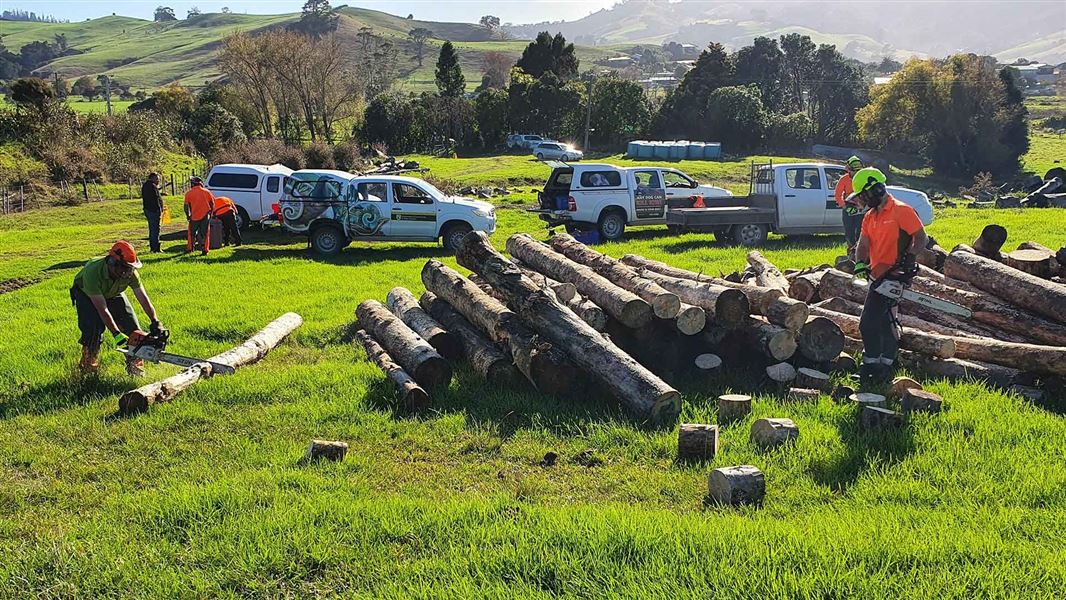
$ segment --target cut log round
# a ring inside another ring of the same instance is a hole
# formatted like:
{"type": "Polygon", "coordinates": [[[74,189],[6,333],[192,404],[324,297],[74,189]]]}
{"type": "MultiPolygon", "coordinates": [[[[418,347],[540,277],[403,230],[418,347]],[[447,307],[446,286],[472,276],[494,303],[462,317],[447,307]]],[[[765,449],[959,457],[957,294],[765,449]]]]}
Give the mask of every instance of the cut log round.
{"type": "Polygon", "coordinates": [[[308,463],[323,459],[335,462],[343,461],[349,447],[347,443],[338,441],[312,440],[310,445],[303,458],[303,462],[308,463]]]}
{"type": "Polygon", "coordinates": [[[655,423],[674,422],[680,411],[681,395],[571,312],[549,297],[518,269],[493,248],[484,234],[476,232],[466,236],[457,251],[456,258],[461,265],[477,272],[496,289],[508,295],[520,309],[521,316],[553,344],[565,350],[572,359],[587,372],[597,378],[614,396],[639,417],[655,423]]]}
{"type": "Polygon", "coordinates": [[[846,385],[837,385],[832,392],[832,398],[838,402],[850,400],[851,396],[857,393],[853,387],[846,385]]]}
{"type": "Polygon", "coordinates": [[[1053,253],[1047,250],[1021,249],[1008,253],[1004,261],[1005,265],[1043,279],[1049,279],[1056,274],[1058,266],[1053,253]]]}
{"type": "Polygon", "coordinates": [[[905,424],[905,419],[903,415],[897,412],[882,407],[868,406],[863,406],[860,413],[859,423],[861,428],[866,430],[887,429],[895,429],[902,428],[905,424]]]}
{"type": "Polygon", "coordinates": [[[676,329],[681,333],[685,335],[694,335],[700,332],[706,327],[707,319],[706,311],[703,308],[689,304],[683,302],[677,316],[673,319],[676,329]]]}
{"type": "Polygon", "coordinates": [[[811,388],[791,387],[785,396],[785,401],[792,403],[807,402],[817,402],[820,398],[822,394],[821,390],[811,388]]]}
{"type": "Polygon", "coordinates": [[[615,319],[632,328],[640,327],[650,322],[653,315],[651,306],[644,300],[632,293],[617,286],[588,267],[574,262],[537,241],[527,234],[515,234],[507,239],[507,251],[530,267],[554,279],[571,283],[576,286],[579,293],[596,303],[615,319]]]}
{"type": "Polygon", "coordinates": [[[974,242],[972,246],[973,250],[977,253],[981,255],[997,261],[1000,255],[1000,251],[1008,236],[1007,230],[1002,226],[995,224],[990,224],[984,227],[980,235],[974,242]]]}
{"type": "Polygon", "coordinates": [[[598,306],[577,293],[574,297],[567,305],[571,310],[597,331],[605,331],[607,326],[607,314],[598,306]]]}
{"type": "MultiPolygon", "coordinates": [[[[129,414],[144,411],[152,404],[170,401],[182,391],[200,380],[211,376],[211,366],[207,361],[189,367],[171,377],[145,385],[125,393],[119,398],[119,414],[129,414]]],[[[236,369],[259,361],[293,331],[304,322],[299,314],[289,312],[283,315],[269,324],[242,344],[208,359],[209,362],[223,364],[236,369]]]]}
{"type": "Polygon", "coordinates": [[[762,287],[778,289],[785,293],[789,292],[790,284],[788,280],[784,275],[773,263],[763,256],[760,252],[753,250],[748,253],[747,260],[752,269],[756,275],[755,280],[757,284],[762,287]]]}
{"type": "Polygon", "coordinates": [[[882,408],[886,406],[886,400],[885,396],[879,394],[859,392],[852,395],[848,398],[862,408],[871,407],[880,407],[882,408]]]}
{"type": "Polygon", "coordinates": [[[765,371],[767,376],[773,381],[780,384],[788,384],[795,380],[797,373],[796,369],[789,363],[782,362],[765,367],[765,371]]]}
{"type": "Polygon", "coordinates": [[[854,357],[846,351],[841,351],[839,355],[830,361],[830,370],[834,372],[853,373],[857,368],[857,364],[854,357]]]}
{"type": "Polygon", "coordinates": [[[777,447],[798,439],[800,430],[791,419],[783,418],[763,418],[756,421],[752,424],[750,435],[751,442],[763,449],[777,447]]]}
{"type": "Polygon", "coordinates": [[[617,286],[637,295],[651,305],[654,315],[659,318],[670,319],[676,317],[681,307],[681,302],[677,295],[663,288],[653,281],[641,277],[636,270],[594,250],[579,242],[568,234],[556,234],[550,238],[550,244],[553,250],[580,264],[588,267],[617,286]]]}
{"type": "Polygon", "coordinates": [[[1055,255],[1057,252],[1035,241],[1027,241],[1020,243],[1017,249],[1020,250],[1039,250],[1055,255]]]}
{"type": "Polygon", "coordinates": [[[818,287],[825,270],[816,272],[798,275],[791,279],[788,293],[790,297],[801,302],[812,303],[819,300],[818,287]]]}
{"type": "Polygon", "coordinates": [[[747,326],[736,330],[737,337],[743,341],[748,349],[752,350],[771,360],[780,361],[789,360],[795,353],[798,346],[795,334],[790,330],[762,321],[754,320],[747,326]]]}
{"type": "Polygon", "coordinates": [[[460,340],[454,335],[445,329],[422,308],[413,294],[404,287],[395,287],[386,296],[386,306],[411,329],[436,349],[441,356],[453,361],[463,355],[460,340]]]}
{"type": "Polygon", "coordinates": [[[430,406],[430,398],[423,388],[400,366],[393,359],[379,343],[364,330],[355,331],[355,337],[365,349],[368,359],[377,365],[396,386],[398,394],[397,407],[404,412],[420,412],[430,406]]]}
{"type": "Polygon", "coordinates": [[[823,391],[829,391],[831,387],[831,383],[829,375],[818,370],[802,367],[797,370],[795,382],[796,387],[812,389],[823,391]]]}
{"type": "Polygon", "coordinates": [[[941,397],[934,393],[923,390],[919,389],[909,389],[905,390],[901,397],[901,407],[904,415],[914,412],[940,413],[943,401],[941,397]]]}
{"type": "Polygon", "coordinates": [[[375,300],[366,300],[357,307],[356,312],[360,324],[385,350],[397,363],[421,385],[430,388],[446,387],[451,382],[452,372],[450,363],[445,359],[430,345],[390,312],[385,306],[375,300]]]}
{"type": "Polygon", "coordinates": [[[1066,376],[1066,347],[1045,346],[1007,342],[991,339],[955,337],[954,341],[956,349],[955,356],[964,359],[986,362],[1043,374],[1066,376]]]}
{"type": "Polygon", "coordinates": [[[765,476],[757,467],[750,465],[741,465],[714,469],[708,477],[708,500],[720,504],[729,506],[750,505],[762,505],[765,495],[765,476]]]}
{"type": "Polygon", "coordinates": [[[954,246],[951,252],[963,252],[973,254],[977,254],[976,250],[972,247],[963,243],[961,243],[954,246]]]}
{"type": "Polygon", "coordinates": [[[904,394],[907,390],[920,390],[924,389],[922,385],[916,381],[908,377],[896,377],[891,384],[888,395],[889,398],[902,398],[904,394]]]}
{"type": "MultiPolygon", "coordinates": [[[[904,327],[900,340],[900,347],[906,349],[940,358],[951,358],[955,353],[955,338],[926,333],[921,331],[904,327]]],[[[835,322],[848,337],[861,338],[861,334],[859,330],[859,318],[818,307],[811,307],[811,313],[817,316],[823,316],[835,322]]]]}
{"type": "Polygon", "coordinates": [[[801,355],[812,362],[823,363],[833,360],[844,350],[844,334],[838,325],[825,317],[814,316],[809,318],[799,332],[797,339],[798,349],[801,355]]]}
{"type": "Polygon", "coordinates": [[[699,282],[667,276],[645,269],[639,269],[639,273],[648,279],[655,281],[665,289],[677,294],[686,303],[705,310],[705,322],[709,316],[714,322],[726,327],[741,325],[747,321],[751,311],[748,299],[742,292],[723,286],[707,282],[699,282]]]}
{"type": "Polygon", "coordinates": [[[722,364],[722,360],[718,355],[711,353],[704,353],[697,356],[694,360],[695,366],[701,374],[704,379],[717,377],[722,364]]]}
{"type": "Polygon", "coordinates": [[[703,461],[713,459],[717,453],[718,445],[718,429],[716,425],[696,424],[681,424],[679,429],[678,446],[678,459],[684,461],[703,461]]]}
{"type": "Polygon", "coordinates": [[[519,376],[511,358],[502,351],[449,304],[431,292],[424,292],[419,301],[422,308],[455,335],[460,341],[463,355],[478,374],[491,384],[499,386],[508,386],[516,384],[519,376]]]}
{"type": "Polygon", "coordinates": [[[733,423],[743,420],[751,412],[752,406],[752,400],[751,396],[738,394],[726,394],[718,396],[718,415],[717,420],[720,425],[724,425],[733,423]]]}
{"type": "Polygon", "coordinates": [[[1066,287],[1039,278],[1019,271],[980,256],[960,252],[949,255],[943,269],[947,276],[969,282],[978,288],[996,295],[1016,305],[1030,310],[1059,323],[1066,323],[1066,287]]]}

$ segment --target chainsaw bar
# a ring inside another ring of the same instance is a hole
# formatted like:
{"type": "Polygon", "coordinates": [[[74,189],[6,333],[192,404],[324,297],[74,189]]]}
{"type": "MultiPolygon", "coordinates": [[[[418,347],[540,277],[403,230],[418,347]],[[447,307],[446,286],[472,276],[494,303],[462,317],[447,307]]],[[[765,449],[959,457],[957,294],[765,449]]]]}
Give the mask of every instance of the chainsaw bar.
{"type": "Polygon", "coordinates": [[[193,358],[161,351],[157,347],[142,345],[132,350],[120,347],[119,351],[126,355],[131,356],[155,363],[162,362],[188,368],[197,364],[206,363],[210,365],[212,374],[222,374],[227,375],[235,373],[235,369],[230,366],[206,360],[193,358]]]}
{"type": "Polygon", "coordinates": [[[973,314],[971,310],[961,305],[933,296],[913,291],[905,287],[903,283],[895,280],[883,280],[875,287],[871,284],[855,281],[854,285],[867,291],[867,293],[874,292],[878,293],[894,300],[906,299],[915,303],[934,310],[971,319],[973,314]]]}

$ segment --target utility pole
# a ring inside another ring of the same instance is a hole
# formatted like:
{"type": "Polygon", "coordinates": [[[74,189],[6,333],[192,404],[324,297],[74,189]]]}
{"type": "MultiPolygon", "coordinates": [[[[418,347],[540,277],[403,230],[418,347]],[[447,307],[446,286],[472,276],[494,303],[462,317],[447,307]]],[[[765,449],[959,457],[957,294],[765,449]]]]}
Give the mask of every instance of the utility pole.
{"type": "Polygon", "coordinates": [[[592,98],[593,90],[594,76],[590,71],[588,78],[588,95],[586,115],[584,139],[583,152],[589,152],[589,144],[590,122],[593,96],[592,98]]]}

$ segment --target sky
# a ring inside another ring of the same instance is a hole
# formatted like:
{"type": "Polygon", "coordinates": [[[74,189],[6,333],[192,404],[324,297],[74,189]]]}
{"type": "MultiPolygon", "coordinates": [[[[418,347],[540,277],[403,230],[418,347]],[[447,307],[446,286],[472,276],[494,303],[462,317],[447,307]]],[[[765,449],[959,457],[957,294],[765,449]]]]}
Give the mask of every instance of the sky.
{"type": "MultiPolygon", "coordinates": [[[[401,16],[412,14],[421,20],[477,22],[482,15],[493,14],[503,21],[518,24],[564,20],[575,20],[599,10],[613,6],[618,0],[501,0],[490,1],[454,0],[333,0],[334,7],[345,4],[378,10],[401,16]]],[[[0,0],[0,12],[16,8],[41,14],[48,14],[74,22],[116,13],[123,16],[151,19],[155,8],[160,5],[170,6],[181,19],[193,5],[203,12],[217,12],[223,7],[229,7],[234,13],[275,14],[299,12],[305,0],[156,0],[146,1],[124,0],[0,0]]]]}

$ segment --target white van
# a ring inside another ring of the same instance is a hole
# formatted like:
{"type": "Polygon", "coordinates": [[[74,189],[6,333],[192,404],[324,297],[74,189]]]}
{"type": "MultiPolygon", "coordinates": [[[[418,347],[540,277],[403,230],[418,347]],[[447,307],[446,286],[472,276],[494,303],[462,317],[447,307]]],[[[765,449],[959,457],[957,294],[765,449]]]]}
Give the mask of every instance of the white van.
{"type": "Polygon", "coordinates": [[[224,196],[230,198],[237,207],[237,219],[239,227],[246,228],[249,224],[274,213],[272,205],[279,203],[284,195],[285,180],[294,171],[281,164],[268,165],[240,164],[221,164],[213,167],[206,178],[205,185],[216,196],[224,196]]]}

